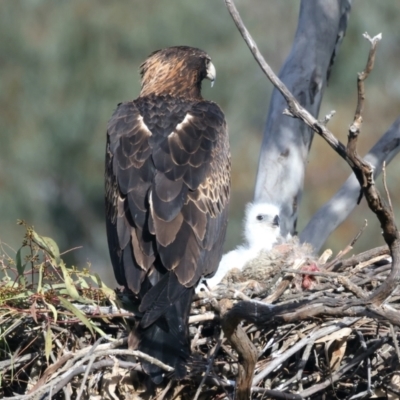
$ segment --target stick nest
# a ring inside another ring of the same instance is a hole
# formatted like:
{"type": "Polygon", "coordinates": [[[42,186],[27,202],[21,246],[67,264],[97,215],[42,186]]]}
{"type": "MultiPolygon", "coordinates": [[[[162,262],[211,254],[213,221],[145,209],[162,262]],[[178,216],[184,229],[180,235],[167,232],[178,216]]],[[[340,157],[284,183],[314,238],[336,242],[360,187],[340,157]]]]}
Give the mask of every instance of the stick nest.
{"type": "Polygon", "coordinates": [[[397,335],[400,296],[397,290],[382,307],[361,302],[386,279],[392,267],[386,246],[344,260],[336,259],[328,263],[323,257],[316,260],[307,246],[302,246],[294,240],[277,246],[269,253],[261,254],[241,271],[231,272],[214,292],[199,292],[193,300],[189,328],[192,352],[187,378],[179,382],[168,379],[173,368],[160,364],[167,372],[162,387],[153,387],[142,372],[140,361],[148,356],[127,348],[127,328],[134,319],[134,312],[123,310],[119,305],[125,294],[110,290],[88,269],[81,271],[66,267],[60,259],[56,244],[27,227],[24,244],[14,257],[9,257],[3,246],[0,260],[4,276],[0,284],[0,397],[17,399],[68,398],[94,399],[234,399],[251,389],[252,399],[273,398],[279,399],[325,398],[353,399],[371,396],[386,398],[387,393],[396,396],[400,393],[399,353],[397,335]],[[306,288],[304,283],[308,279],[313,283],[306,288]]]}

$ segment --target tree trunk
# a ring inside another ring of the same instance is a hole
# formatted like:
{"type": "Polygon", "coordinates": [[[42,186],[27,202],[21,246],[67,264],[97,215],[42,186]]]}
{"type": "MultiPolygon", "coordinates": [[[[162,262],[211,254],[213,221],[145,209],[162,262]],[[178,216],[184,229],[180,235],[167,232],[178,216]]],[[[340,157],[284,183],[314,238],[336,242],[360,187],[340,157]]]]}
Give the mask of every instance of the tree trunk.
{"type": "MultiPolygon", "coordinates": [[[[318,115],[322,98],[336,54],[344,36],[351,7],[351,0],[301,0],[299,22],[292,49],[279,75],[288,88],[305,108],[314,116],[318,115]]],[[[281,225],[283,234],[295,232],[299,205],[301,201],[306,161],[313,137],[313,133],[302,121],[283,115],[283,111],[286,107],[286,102],[279,92],[274,88],[264,133],[258,169],[254,198],[256,202],[264,201],[274,203],[281,207],[281,225]]]]}

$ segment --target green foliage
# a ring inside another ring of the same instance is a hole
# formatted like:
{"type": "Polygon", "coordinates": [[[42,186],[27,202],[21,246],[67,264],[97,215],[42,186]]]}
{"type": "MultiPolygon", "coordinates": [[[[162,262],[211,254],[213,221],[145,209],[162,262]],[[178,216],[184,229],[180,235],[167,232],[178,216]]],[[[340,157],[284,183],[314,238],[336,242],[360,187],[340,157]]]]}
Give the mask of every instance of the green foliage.
{"type": "Polygon", "coordinates": [[[1,386],[4,390],[0,395],[20,390],[24,392],[27,388],[23,377],[25,368],[19,369],[8,361],[28,355],[43,354],[48,365],[51,356],[54,361],[55,339],[61,342],[71,340],[74,330],[78,330],[80,338],[85,337],[89,343],[99,337],[110,337],[99,327],[98,320],[109,321],[96,314],[97,321],[80,310],[77,305],[90,305],[99,306],[116,303],[116,293],[105,285],[100,279],[97,274],[93,274],[89,268],[80,269],[73,267],[67,267],[61,258],[58,246],[54,240],[40,235],[23,221],[18,221],[26,230],[22,246],[15,252],[15,256],[10,255],[5,243],[1,243],[0,252],[0,267],[3,277],[0,281],[0,361],[8,363],[0,374],[1,386]]]}
{"type": "MultiPolygon", "coordinates": [[[[50,238],[41,236],[31,227],[26,225],[24,221],[19,221],[21,225],[25,226],[26,230],[24,241],[15,256],[15,260],[4,251],[4,244],[0,253],[1,270],[4,275],[0,282],[0,322],[5,315],[13,314],[13,319],[25,316],[29,312],[36,323],[55,323],[68,321],[72,314],[80,320],[93,333],[92,323],[70,302],[75,301],[81,304],[103,305],[107,302],[115,302],[115,292],[110,289],[94,274],[87,267],[80,270],[74,267],[68,268],[61,259],[57,244],[50,238]]],[[[7,331],[9,325],[1,323],[1,329],[7,331]]],[[[0,338],[5,338],[4,331],[0,338]]]]}

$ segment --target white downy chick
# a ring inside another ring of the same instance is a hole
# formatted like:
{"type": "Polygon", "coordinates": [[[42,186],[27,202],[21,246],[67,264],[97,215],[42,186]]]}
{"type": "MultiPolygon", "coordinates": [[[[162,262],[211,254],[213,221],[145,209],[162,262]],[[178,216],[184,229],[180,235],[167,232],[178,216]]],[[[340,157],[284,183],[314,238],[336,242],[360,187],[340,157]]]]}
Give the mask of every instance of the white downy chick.
{"type": "Polygon", "coordinates": [[[197,293],[203,287],[205,281],[210,289],[218,285],[230,270],[235,269],[241,270],[249,261],[258,256],[261,251],[269,251],[277,241],[280,236],[279,215],[279,208],[275,205],[268,203],[249,203],[246,207],[244,222],[244,234],[245,244],[237,247],[236,249],[224,255],[214,276],[202,279],[196,290],[197,293]]]}

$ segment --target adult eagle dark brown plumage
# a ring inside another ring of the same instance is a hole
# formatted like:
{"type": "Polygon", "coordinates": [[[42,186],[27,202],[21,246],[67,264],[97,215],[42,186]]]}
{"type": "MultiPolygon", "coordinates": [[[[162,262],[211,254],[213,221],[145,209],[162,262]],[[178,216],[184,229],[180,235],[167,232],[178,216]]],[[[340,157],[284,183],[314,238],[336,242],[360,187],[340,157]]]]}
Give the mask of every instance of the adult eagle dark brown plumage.
{"type": "MultiPolygon", "coordinates": [[[[131,291],[141,313],[141,319],[137,332],[139,336],[139,349],[174,367],[176,379],[181,379],[186,373],[186,363],[190,353],[188,330],[188,317],[194,288],[200,278],[215,273],[220,260],[226,231],[230,186],[230,155],[227,130],[223,112],[216,103],[202,99],[201,84],[203,79],[215,80],[215,70],[210,58],[204,51],[192,47],[178,46],[153,52],[141,66],[142,85],[140,95],[136,100],[120,104],[109,121],[108,127],[106,157],[106,207],[107,233],[111,259],[117,281],[131,291]]],[[[144,370],[150,375],[155,383],[161,383],[162,375],[160,369],[149,363],[143,363],[144,370]]]]}

